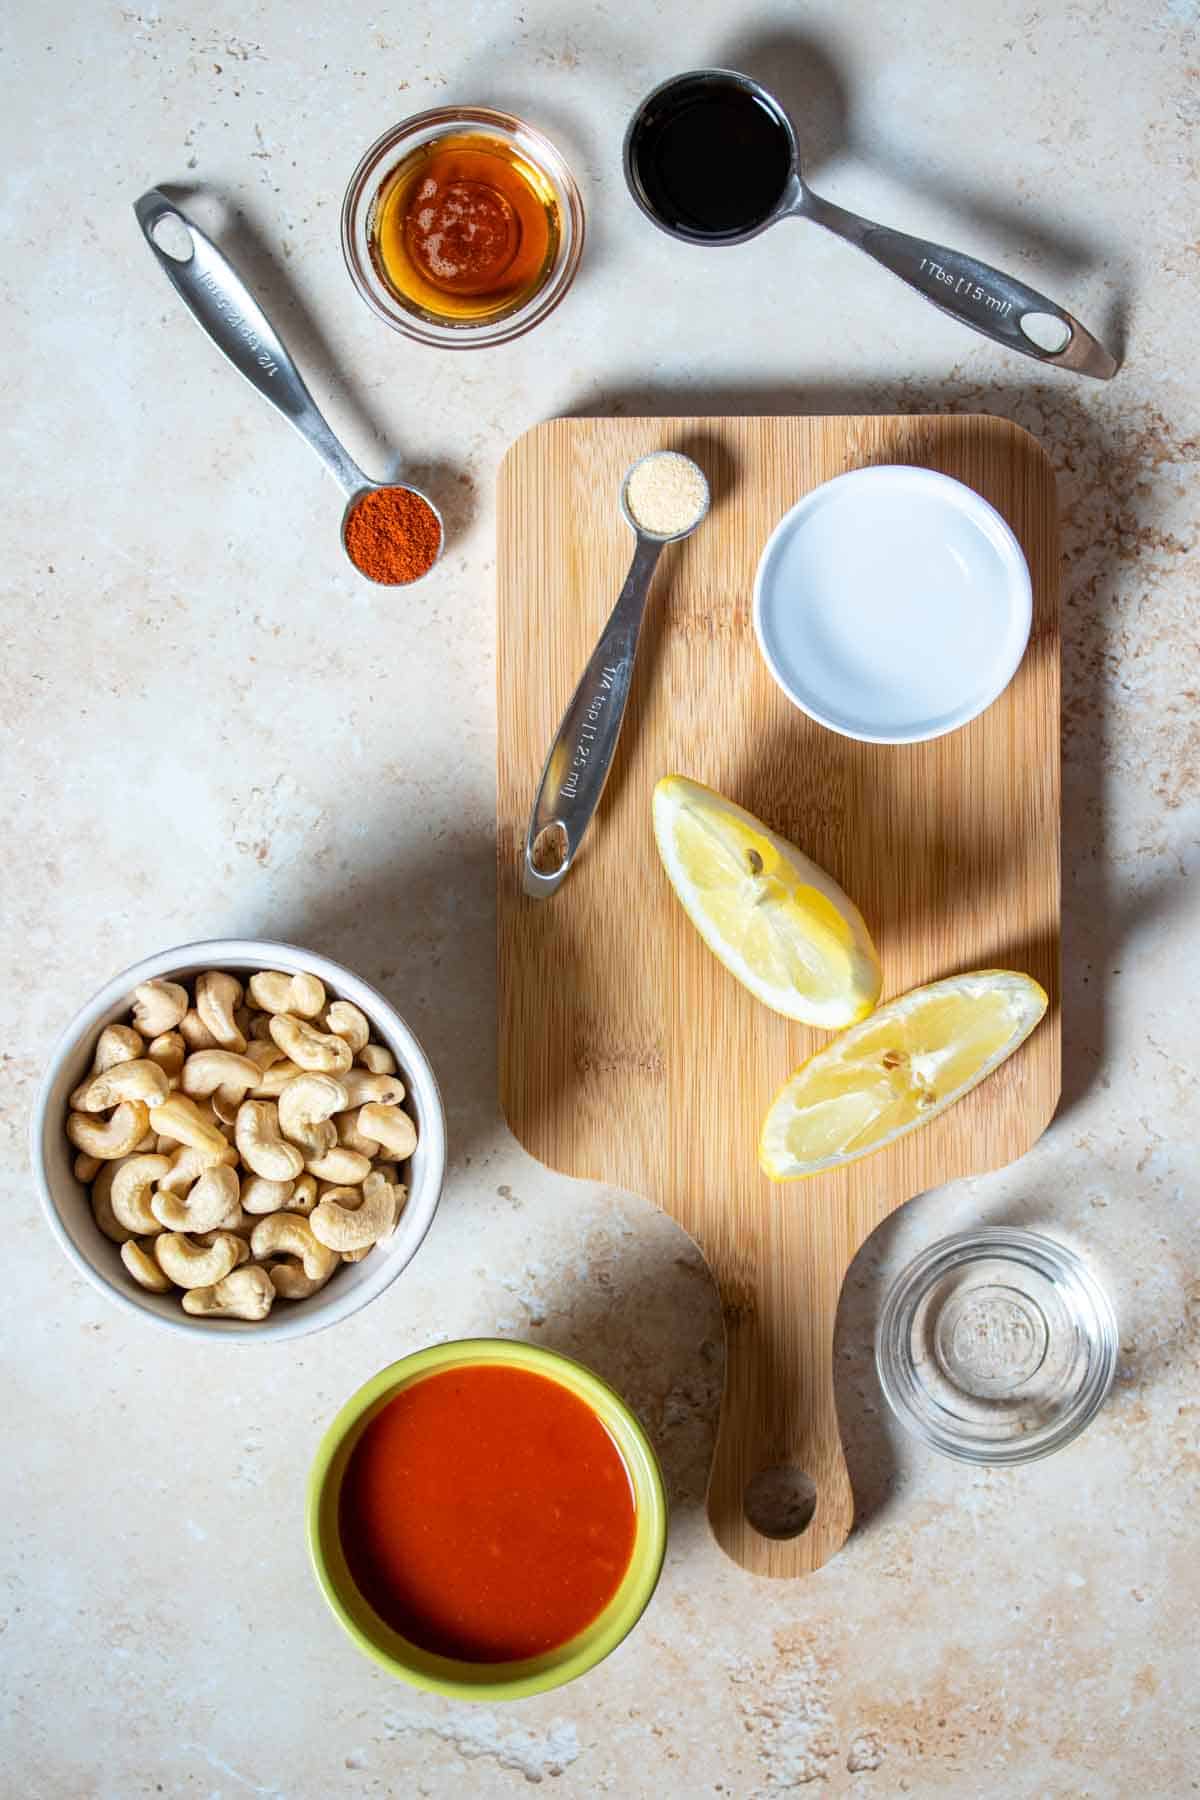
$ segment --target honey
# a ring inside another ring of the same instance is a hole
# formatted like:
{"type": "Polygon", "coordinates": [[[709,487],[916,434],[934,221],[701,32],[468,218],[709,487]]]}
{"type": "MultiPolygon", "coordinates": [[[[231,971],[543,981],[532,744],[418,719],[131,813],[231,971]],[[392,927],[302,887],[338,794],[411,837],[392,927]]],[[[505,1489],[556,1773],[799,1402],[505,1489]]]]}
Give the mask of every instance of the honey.
{"type": "Polygon", "coordinates": [[[561,232],[557,198],[547,179],[510,144],[479,132],[450,133],[420,146],[394,168],[375,200],[370,225],[370,250],[377,273],[400,303],[423,319],[442,324],[470,324],[502,318],[521,309],[538,291],[555,265],[561,232]]]}

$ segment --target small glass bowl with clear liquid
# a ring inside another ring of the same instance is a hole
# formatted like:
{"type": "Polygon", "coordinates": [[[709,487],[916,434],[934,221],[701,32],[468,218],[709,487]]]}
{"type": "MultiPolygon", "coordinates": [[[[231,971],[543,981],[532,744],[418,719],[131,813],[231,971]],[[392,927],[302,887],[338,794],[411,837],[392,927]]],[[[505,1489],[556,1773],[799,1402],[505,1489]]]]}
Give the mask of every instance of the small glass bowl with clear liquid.
{"type": "Polygon", "coordinates": [[[1001,1466],[1039,1459],[1073,1440],[1094,1417],[1113,1384],[1119,1340],[1112,1304],[1088,1267],[1071,1249],[1041,1235],[1009,1228],[989,1228],[958,1234],[929,1247],[900,1274],[885,1298],[876,1337],[876,1362],[884,1396],[902,1424],[931,1447],[958,1460],[1001,1466]]]}

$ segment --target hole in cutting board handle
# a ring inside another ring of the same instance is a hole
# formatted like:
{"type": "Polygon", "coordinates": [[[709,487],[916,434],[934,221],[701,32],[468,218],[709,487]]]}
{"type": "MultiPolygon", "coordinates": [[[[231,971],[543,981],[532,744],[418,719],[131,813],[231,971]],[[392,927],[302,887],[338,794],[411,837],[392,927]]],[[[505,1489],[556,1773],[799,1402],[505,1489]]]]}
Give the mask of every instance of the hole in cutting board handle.
{"type": "Polygon", "coordinates": [[[817,1499],[816,1485],[804,1471],[792,1465],[781,1465],[761,1471],[751,1478],[744,1491],[743,1504],[747,1521],[761,1536],[776,1540],[794,1539],[807,1530],[815,1514],[817,1499]]]}

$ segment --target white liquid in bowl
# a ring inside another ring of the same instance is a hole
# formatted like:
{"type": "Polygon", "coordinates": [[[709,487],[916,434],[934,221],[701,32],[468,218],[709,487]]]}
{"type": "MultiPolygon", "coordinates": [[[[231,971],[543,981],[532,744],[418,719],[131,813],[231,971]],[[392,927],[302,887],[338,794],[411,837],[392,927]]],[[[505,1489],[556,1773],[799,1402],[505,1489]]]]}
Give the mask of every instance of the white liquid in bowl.
{"type": "Polygon", "coordinates": [[[904,466],[859,470],[821,486],[785,515],[763,551],[755,589],[755,624],[768,667],[790,698],[818,721],[846,735],[876,741],[916,741],[940,735],[974,718],[1007,686],[1025,650],[1032,614],[1028,568],[1014,535],[999,514],[969,488],[934,472],[904,466]]]}

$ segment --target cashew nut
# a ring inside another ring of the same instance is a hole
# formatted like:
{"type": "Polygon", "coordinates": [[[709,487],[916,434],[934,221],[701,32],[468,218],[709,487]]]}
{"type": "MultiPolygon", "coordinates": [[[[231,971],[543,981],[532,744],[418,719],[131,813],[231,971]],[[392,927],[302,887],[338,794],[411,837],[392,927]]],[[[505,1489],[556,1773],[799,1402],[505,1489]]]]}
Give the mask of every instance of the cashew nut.
{"type": "Polygon", "coordinates": [[[185,1015],[179,1026],[179,1030],[190,1050],[218,1047],[217,1041],[195,1009],[191,1008],[185,1015]]]}
{"type": "Polygon", "coordinates": [[[181,1093],[174,1093],[150,1113],[149,1122],[156,1132],[199,1151],[211,1163],[229,1163],[229,1144],[214,1120],[202,1111],[195,1101],[181,1093]]]}
{"type": "MultiPolygon", "coordinates": [[[[285,1085],[305,1072],[296,1063],[281,1055],[282,1060],[263,1070],[258,1084],[252,1091],[251,1097],[257,1099],[276,1099],[285,1085]]],[[[278,1049],[273,1043],[272,1048],[278,1049]]]]}
{"type": "Polygon", "coordinates": [[[301,1069],[313,1073],[339,1074],[350,1069],[353,1061],[353,1053],[348,1043],[337,1035],[321,1033],[304,1021],[285,1014],[272,1015],[270,1026],[272,1038],[301,1069]]]}
{"type": "MultiPolygon", "coordinates": [[[[255,1064],[259,1072],[256,1083],[249,1093],[252,1098],[276,1098],[283,1084],[283,1077],[276,1077],[270,1084],[271,1092],[262,1092],[262,1084],[267,1079],[268,1073],[275,1065],[286,1064],[290,1079],[300,1073],[270,1036],[268,1031],[264,1039],[253,1039],[247,1043],[246,1057],[255,1064]]],[[[254,1022],[261,1021],[269,1027],[269,1014],[256,1014],[254,1022]]]]}
{"type": "Polygon", "coordinates": [[[163,1142],[168,1145],[171,1162],[170,1172],[157,1183],[159,1191],[178,1196],[186,1194],[197,1180],[209,1169],[215,1166],[234,1166],[237,1162],[237,1152],[233,1146],[226,1146],[226,1154],[220,1162],[215,1163],[209,1155],[190,1146],[180,1146],[174,1138],[163,1138],[163,1142]]]}
{"type": "Polygon", "coordinates": [[[236,1108],[226,1108],[225,1103],[221,1103],[221,1113],[217,1109],[217,1093],[206,1098],[197,1100],[195,1103],[202,1117],[210,1124],[219,1130],[227,1142],[232,1145],[235,1140],[236,1108]],[[233,1113],[232,1121],[227,1123],[221,1114],[230,1109],[233,1113]]]}
{"type": "Polygon", "coordinates": [[[147,1057],[158,1064],[167,1076],[172,1092],[179,1084],[181,1073],[187,1053],[187,1045],[182,1033],[176,1030],[172,1030],[153,1039],[146,1051],[147,1057]]]}
{"type": "Polygon", "coordinates": [[[348,1097],[347,1106],[354,1108],[370,1103],[396,1106],[404,1100],[406,1091],[402,1082],[394,1075],[375,1074],[361,1069],[351,1069],[343,1078],[348,1097]]]}
{"type": "Polygon", "coordinates": [[[249,986],[250,998],[254,1004],[271,1014],[287,1013],[302,1018],[316,1018],[325,1006],[325,989],[318,977],[305,973],[293,975],[279,971],[262,971],[252,976],[249,986]]]}
{"type": "Polygon", "coordinates": [[[251,1043],[271,1041],[269,1027],[271,1015],[265,1012],[257,1012],[252,1015],[247,1036],[251,1043]]]}
{"type": "Polygon", "coordinates": [[[306,1159],[305,1166],[308,1172],[323,1181],[352,1186],[362,1183],[371,1170],[371,1163],[367,1156],[338,1144],[320,1156],[306,1159]]]}
{"type": "Polygon", "coordinates": [[[370,1253],[373,1245],[368,1245],[363,1248],[351,1251],[345,1251],[341,1253],[341,1262],[346,1263],[356,1263],[365,1259],[370,1253]]]}
{"type": "Polygon", "coordinates": [[[404,1162],[412,1155],[418,1141],[416,1128],[411,1118],[396,1105],[367,1104],[361,1107],[358,1116],[358,1130],[365,1137],[375,1140],[398,1162],[404,1162]]]}
{"type": "Polygon", "coordinates": [[[208,971],[198,976],[195,983],[196,1009],[203,1024],[219,1046],[241,1053],[245,1051],[246,1041],[234,1018],[234,1011],[241,1003],[243,992],[241,984],[233,976],[220,971],[208,971]]]}
{"type": "Polygon", "coordinates": [[[346,1102],[345,1090],[340,1081],[326,1075],[302,1074],[286,1084],[280,1091],[277,1105],[280,1133],[303,1151],[306,1159],[323,1155],[337,1144],[338,1133],[332,1115],[344,1109],[346,1102]]]}
{"type": "Polygon", "coordinates": [[[372,1173],[386,1180],[392,1188],[395,1204],[396,1223],[398,1223],[407,1203],[408,1197],[408,1186],[400,1180],[398,1166],[393,1163],[381,1162],[375,1164],[372,1173]]]}
{"type": "Polygon", "coordinates": [[[151,1154],[135,1154],[120,1165],[113,1176],[110,1192],[110,1201],[113,1214],[126,1231],[138,1235],[156,1235],[163,1223],[152,1210],[151,1190],[155,1182],[168,1173],[170,1168],[170,1158],[151,1154]]]}
{"type": "Polygon", "coordinates": [[[118,1161],[102,1161],[91,1189],[91,1205],[96,1224],[106,1237],[120,1245],[130,1236],[129,1232],[117,1219],[113,1211],[111,1201],[111,1188],[117,1172],[123,1164],[118,1161]]]}
{"type": "Polygon", "coordinates": [[[184,1294],[181,1305],[191,1315],[214,1317],[227,1317],[255,1321],[265,1318],[270,1311],[276,1291],[266,1270],[254,1266],[237,1269],[214,1284],[194,1288],[184,1294]]]}
{"type": "MultiPolygon", "coordinates": [[[[236,1171],[227,1165],[218,1165],[205,1170],[184,1196],[160,1187],[148,1204],[156,1224],[174,1232],[202,1232],[226,1227],[232,1218],[240,1218],[240,1183],[236,1171]]],[[[114,1210],[121,1216],[117,1200],[117,1185],[114,1183],[114,1210]]]]}
{"type": "Polygon", "coordinates": [[[193,1234],[197,1242],[210,1247],[220,1236],[236,1235],[238,1246],[236,1267],[248,1262],[251,1255],[248,1232],[233,1232],[231,1227],[227,1227],[193,1234]]]}
{"type": "Polygon", "coordinates": [[[378,1044],[368,1043],[357,1055],[356,1061],[371,1072],[378,1074],[394,1074],[397,1068],[396,1059],[390,1050],[378,1044]]]}
{"type": "Polygon", "coordinates": [[[157,1134],[152,1130],[148,1130],[135,1148],[135,1153],[150,1154],[167,1154],[158,1150],[157,1134]]]}
{"type": "Polygon", "coordinates": [[[141,1101],[151,1108],[160,1105],[169,1095],[169,1081],[167,1075],[157,1063],[147,1058],[124,1062],[95,1077],[80,1095],[72,1096],[78,1111],[94,1113],[104,1112],[128,1100],[141,1101]]]}
{"type": "Polygon", "coordinates": [[[357,1201],[358,1197],[353,1190],[341,1190],[337,1198],[332,1193],[321,1200],[309,1220],[314,1236],[331,1250],[342,1252],[366,1249],[391,1233],[396,1223],[396,1204],[392,1187],[384,1178],[372,1172],[364,1180],[360,1204],[349,1207],[341,1196],[357,1201]]]}
{"type": "Polygon", "coordinates": [[[365,1014],[356,1006],[349,1002],[338,1000],[329,1005],[325,1017],[325,1027],[328,1031],[345,1039],[355,1054],[363,1050],[369,1042],[370,1026],[365,1014]]]}
{"type": "Polygon", "coordinates": [[[263,1265],[267,1270],[277,1296],[290,1300],[300,1300],[308,1298],[326,1284],[337,1268],[339,1259],[334,1258],[327,1274],[317,1278],[311,1278],[305,1274],[301,1265],[289,1259],[263,1265]]]}
{"type": "Polygon", "coordinates": [[[160,1268],[176,1286],[187,1289],[205,1286],[219,1282],[238,1264],[240,1239],[230,1232],[219,1231],[208,1246],[195,1246],[184,1234],[165,1232],[154,1239],[154,1254],[160,1268]]]}
{"type": "Polygon", "coordinates": [[[337,1140],[340,1145],[373,1159],[381,1147],[373,1140],[362,1136],[357,1127],[357,1111],[345,1111],[336,1115],[334,1122],[337,1128],[337,1140]]]}
{"type": "Polygon", "coordinates": [[[75,1156],[73,1163],[73,1172],[76,1179],[85,1185],[90,1184],[95,1178],[102,1166],[100,1159],[80,1153],[75,1156]]]}
{"type": "Polygon", "coordinates": [[[285,1011],[303,1018],[316,1018],[324,1009],[326,1002],[326,991],[320,979],[307,971],[293,975],[291,983],[290,1002],[285,1011]]]}
{"type": "Polygon", "coordinates": [[[340,1185],[328,1182],[320,1182],[318,1188],[318,1204],[323,1204],[326,1199],[342,1205],[348,1210],[357,1210],[362,1204],[365,1196],[363,1186],[340,1185]]]}
{"type": "Polygon", "coordinates": [[[71,1110],[88,1110],[83,1107],[84,1098],[97,1077],[122,1064],[141,1058],[144,1054],[144,1046],[138,1033],[124,1025],[110,1025],[102,1031],[96,1045],[92,1066],[87,1075],[70,1095],[68,1104],[71,1110]]]}
{"type": "Polygon", "coordinates": [[[209,1101],[215,1117],[227,1135],[236,1124],[236,1115],[242,1101],[246,1096],[245,1089],[221,1087],[214,1092],[209,1101]]]}
{"type": "Polygon", "coordinates": [[[180,1084],[184,1093],[197,1098],[212,1096],[218,1089],[236,1090],[241,1098],[259,1082],[261,1072],[256,1062],[246,1055],[220,1048],[198,1051],[188,1056],[183,1066],[180,1084]]]}
{"type": "Polygon", "coordinates": [[[318,1201],[318,1186],[316,1176],[306,1173],[297,1178],[289,1198],[284,1204],[284,1209],[303,1215],[310,1215],[318,1201]]]}
{"type": "Polygon", "coordinates": [[[263,1215],[285,1209],[292,1198],[295,1184],[292,1180],[277,1181],[257,1175],[251,1175],[242,1186],[241,1204],[246,1214],[263,1215]]]}
{"type": "Polygon", "coordinates": [[[293,1179],[304,1170],[304,1156],[295,1145],[284,1141],[280,1136],[277,1108],[273,1102],[248,1100],[239,1108],[236,1125],[236,1144],[243,1160],[252,1172],[272,1180],[285,1181],[293,1179]]]}
{"type": "Polygon", "coordinates": [[[68,1138],[77,1150],[105,1161],[116,1160],[132,1154],[148,1128],[150,1121],[149,1111],[143,1102],[135,1099],[121,1102],[105,1122],[91,1114],[72,1112],[68,1117],[66,1129],[68,1138]]]}
{"type": "Polygon", "coordinates": [[[118,1023],[105,1027],[97,1042],[91,1076],[103,1073],[115,1065],[142,1057],[145,1053],[143,1041],[140,1034],[130,1026],[118,1023]]]}
{"type": "Polygon", "coordinates": [[[134,991],[133,1021],[137,1029],[148,1038],[155,1038],[176,1030],[189,1008],[189,998],[186,988],[177,983],[160,979],[155,979],[138,985],[134,991]]]}
{"type": "Polygon", "coordinates": [[[301,1261],[304,1273],[311,1281],[325,1280],[337,1264],[337,1257],[316,1238],[307,1219],[293,1213],[281,1212],[259,1220],[251,1235],[251,1249],[255,1260],[261,1260],[282,1255],[296,1257],[301,1261]]]}
{"type": "Polygon", "coordinates": [[[159,1267],[152,1254],[148,1253],[145,1246],[140,1246],[131,1239],[127,1239],[120,1247],[121,1259],[127,1271],[140,1286],[154,1292],[162,1293],[170,1291],[172,1283],[159,1267]]]}

